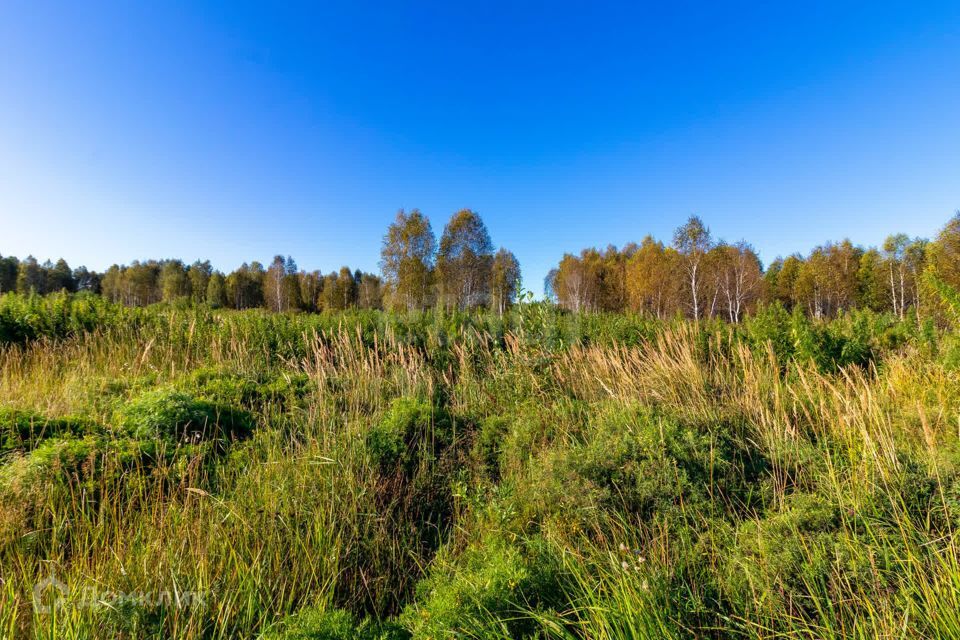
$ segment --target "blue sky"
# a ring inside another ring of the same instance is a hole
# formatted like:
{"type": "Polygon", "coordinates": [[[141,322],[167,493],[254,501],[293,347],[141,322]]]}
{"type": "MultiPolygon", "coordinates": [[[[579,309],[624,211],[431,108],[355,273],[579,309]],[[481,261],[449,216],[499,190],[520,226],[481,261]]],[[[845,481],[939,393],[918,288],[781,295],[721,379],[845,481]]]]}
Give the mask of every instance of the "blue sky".
{"type": "Polygon", "coordinates": [[[0,12],[0,254],[57,258],[97,268],[146,257],[209,258],[221,270],[278,253],[293,255],[302,268],[332,270],[343,264],[376,271],[382,235],[398,208],[418,207],[431,218],[437,236],[451,213],[466,206],[482,214],[496,243],[516,252],[528,286],[540,292],[543,276],[565,251],[642,239],[648,232],[664,239],[693,212],[702,216],[718,238],[752,241],[765,261],[842,237],[876,245],[891,231],[931,236],[960,205],[960,3],[678,3],[446,2],[429,3],[63,2],[7,0],[0,12]]]}

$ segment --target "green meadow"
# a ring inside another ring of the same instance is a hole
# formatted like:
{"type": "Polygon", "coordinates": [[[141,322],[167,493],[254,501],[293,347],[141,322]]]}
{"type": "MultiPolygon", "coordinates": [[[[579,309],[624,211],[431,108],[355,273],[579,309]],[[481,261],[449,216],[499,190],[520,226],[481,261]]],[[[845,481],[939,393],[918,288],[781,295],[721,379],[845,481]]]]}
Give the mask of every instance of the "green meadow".
{"type": "Polygon", "coordinates": [[[403,638],[960,638],[960,344],[952,324],[860,310],[820,321],[769,304],[739,324],[597,313],[575,315],[541,303],[521,302],[505,314],[359,311],[306,315],[165,304],[129,309],[92,295],[6,296],[0,302],[0,637],[45,639],[138,638],[398,639],[403,638]]]}

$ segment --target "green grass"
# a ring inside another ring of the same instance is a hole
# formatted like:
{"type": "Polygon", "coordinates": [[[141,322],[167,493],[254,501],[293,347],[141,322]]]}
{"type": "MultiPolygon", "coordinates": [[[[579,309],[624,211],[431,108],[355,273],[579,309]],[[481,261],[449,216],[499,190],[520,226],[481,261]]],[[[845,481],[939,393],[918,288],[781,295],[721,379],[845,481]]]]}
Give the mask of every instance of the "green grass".
{"type": "Polygon", "coordinates": [[[770,307],[740,326],[614,315],[569,316],[544,305],[522,305],[507,315],[354,312],[332,315],[290,315],[160,306],[129,310],[81,296],[6,297],[0,306],[0,637],[50,638],[602,638],[956,638],[960,629],[960,379],[951,350],[957,336],[945,328],[862,312],[822,324],[770,307]],[[66,603],[47,612],[34,610],[33,586],[52,575],[64,586],[66,603]]]}

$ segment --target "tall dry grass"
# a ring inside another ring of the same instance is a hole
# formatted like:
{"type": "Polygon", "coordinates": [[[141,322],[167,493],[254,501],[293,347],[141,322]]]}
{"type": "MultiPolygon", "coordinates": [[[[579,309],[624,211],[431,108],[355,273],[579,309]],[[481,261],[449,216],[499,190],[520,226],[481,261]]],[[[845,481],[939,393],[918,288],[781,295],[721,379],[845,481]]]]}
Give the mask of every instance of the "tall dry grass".
{"type": "MultiPolygon", "coordinates": [[[[117,410],[148,389],[189,386],[199,371],[308,380],[305,392],[293,404],[265,403],[254,408],[254,435],[222,452],[168,443],[134,464],[116,452],[90,454],[90,463],[68,471],[54,464],[41,475],[29,471],[29,453],[11,453],[0,468],[0,632],[10,637],[63,638],[118,637],[232,638],[254,636],[302,608],[340,608],[381,618],[435,607],[413,591],[416,582],[446,567],[455,574],[459,556],[494,534],[521,546],[529,536],[544,539],[561,558],[565,606],[547,608],[516,598],[510,616],[527,618],[544,636],[594,638],[725,637],[857,638],[960,637],[960,560],[953,531],[955,460],[952,453],[960,437],[960,384],[955,373],[912,345],[888,354],[877,364],[825,372],[812,361],[779,361],[772,350],[754,347],[731,329],[673,323],[638,344],[552,344],[531,337],[527,326],[497,337],[472,326],[416,341],[389,327],[366,335],[356,326],[293,329],[277,340],[264,338],[271,331],[231,316],[212,323],[171,314],[151,329],[121,324],[64,339],[43,339],[0,349],[0,404],[52,416],[84,415],[114,434],[117,410]],[[593,494],[563,496],[557,478],[575,472],[578,456],[605,420],[623,420],[628,431],[638,407],[686,424],[709,441],[728,437],[766,463],[756,499],[733,505],[708,473],[707,507],[679,503],[667,516],[644,518],[619,509],[597,510],[593,494]],[[454,508],[437,533],[443,546],[429,545],[402,512],[412,496],[391,494],[408,486],[382,473],[367,447],[368,434],[397,398],[420,398],[456,417],[452,445],[473,456],[486,419],[503,417],[508,425],[498,441],[499,476],[485,475],[465,457],[444,477],[454,508]],[[172,593],[175,601],[149,607],[132,602],[66,607],[49,614],[34,611],[31,588],[52,574],[77,596],[92,586],[105,593],[172,593]],[[808,493],[836,514],[828,538],[819,538],[793,518],[808,493]],[[794,540],[791,561],[806,568],[791,586],[804,602],[785,601],[783,588],[763,582],[781,578],[777,543],[794,540]],[[906,476],[932,487],[933,501],[915,505],[903,488],[906,476]],[[177,606],[177,594],[202,593],[195,606],[177,606]],[[568,498],[583,509],[557,509],[557,500],[568,498]]],[[[510,625],[480,627],[485,635],[508,635],[510,625]]]]}

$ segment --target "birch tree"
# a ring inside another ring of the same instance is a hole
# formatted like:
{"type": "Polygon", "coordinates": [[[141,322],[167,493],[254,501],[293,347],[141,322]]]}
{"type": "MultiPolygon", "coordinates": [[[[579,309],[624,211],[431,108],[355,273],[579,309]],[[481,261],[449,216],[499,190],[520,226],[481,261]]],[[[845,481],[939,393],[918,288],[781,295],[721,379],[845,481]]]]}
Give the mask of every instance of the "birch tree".
{"type": "Polygon", "coordinates": [[[701,267],[707,253],[712,246],[712,242],[709,230],[698,216],[691,216],[686,223],[677,229],[674,234],[673,243],[675,248],[682,258],[681,263],[685,272],[689,290],[692,315],[695,320],[699,320],[701,315],[700,296],[700,287],[702,280],[701,267]]]}

